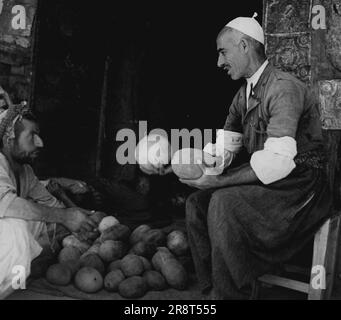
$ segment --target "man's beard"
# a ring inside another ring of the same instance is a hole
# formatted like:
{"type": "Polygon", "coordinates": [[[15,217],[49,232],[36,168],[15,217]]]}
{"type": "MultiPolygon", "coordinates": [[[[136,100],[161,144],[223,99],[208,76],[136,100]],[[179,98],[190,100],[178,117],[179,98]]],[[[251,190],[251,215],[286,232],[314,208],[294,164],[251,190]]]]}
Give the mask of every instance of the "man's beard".
{"type": "Polygon", "coordinates": [[[22,165],[25,164],[33,164],[34,160],[37,158],[38,154],[35,150],[34,152],[26,153],[28,152],[22,152],[18,153],[13,157],[16,162],[22,165]]]}

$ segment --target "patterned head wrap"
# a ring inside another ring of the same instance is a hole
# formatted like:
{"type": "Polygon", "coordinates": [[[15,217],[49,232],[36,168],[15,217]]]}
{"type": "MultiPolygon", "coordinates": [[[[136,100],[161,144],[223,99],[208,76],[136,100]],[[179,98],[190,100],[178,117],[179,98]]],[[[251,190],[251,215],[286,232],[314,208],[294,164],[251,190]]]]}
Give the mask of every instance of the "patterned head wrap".
{"type": "Polygon", "coordinates": [[[14,137],[14,126],[17,121],[22,119],[22,115],[29,110],[28,106],[25,100],[19,104],[13,104],[7,92],[0,87],[0,95],[2,95],[5,102],[8,108],[6,109],[3,107],[0,108],[0,141],[6,133],[11,137],[14,137]]]}

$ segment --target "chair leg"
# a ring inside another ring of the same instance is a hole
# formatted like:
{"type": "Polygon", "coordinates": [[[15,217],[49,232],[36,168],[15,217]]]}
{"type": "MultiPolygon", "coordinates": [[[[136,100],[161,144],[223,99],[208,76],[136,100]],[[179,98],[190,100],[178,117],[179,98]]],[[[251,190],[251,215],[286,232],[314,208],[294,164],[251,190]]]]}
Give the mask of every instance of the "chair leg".
{"type": "Polygon", "coordinates": [[[340,216],[334,216],[325,222],[321,229],[316,233],[314,241],[314,249],[310,283],[308,295],[308,300],[317,300],[328,299],[331,297],[335,273],[336,257],[340,225],[340,216]]]}

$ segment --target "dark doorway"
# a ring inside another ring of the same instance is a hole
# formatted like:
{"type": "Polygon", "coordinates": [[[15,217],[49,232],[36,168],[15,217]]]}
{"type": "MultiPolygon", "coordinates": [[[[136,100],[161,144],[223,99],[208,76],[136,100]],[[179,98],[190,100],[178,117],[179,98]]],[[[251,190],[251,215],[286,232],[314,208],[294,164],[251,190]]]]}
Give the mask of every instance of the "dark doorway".
{"type": "Polygon", "coordinates": [[[109,174],[114,163],[115,133],[121,127],[134,127],[137,120],[148,120],[149,128],[217,128],[222,127],[230,102],[241,83],[232,81],[216,68],[215,38],[220,29],[230,20],[237,16],[251,16],[258,11],[260,21],[262,14],[262,1],[239,1],[237,6],[227,1],[218,3],[206,2],[135,2],[92,2],[60,0],[56,1],[42,1],[39,13],[38,59],[34,108],[40,119],[45,146],[41,160],[36,169],[41,176],[51,176],[56,175],[83,178],[93,173],[103,79],[104,61],[108,55],[111,60],[108,82],[104,160],[104,175],[109,174]]]}

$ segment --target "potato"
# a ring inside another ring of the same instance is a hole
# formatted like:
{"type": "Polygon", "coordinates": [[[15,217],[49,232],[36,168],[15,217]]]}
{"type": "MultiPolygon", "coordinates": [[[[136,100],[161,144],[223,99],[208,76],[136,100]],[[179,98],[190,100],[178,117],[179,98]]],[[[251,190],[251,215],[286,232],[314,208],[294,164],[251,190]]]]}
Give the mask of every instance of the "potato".
{"type": "Polygon", "coordinates": [[[204,165],[200,163],[204,163],[204,157],[210,157],[209,162],[213,161],[214,157],[203,151],[204,150],[189,148],[185,148],[175,152],[172,158],[171,163],[173,171],[179,178],[184,179],[194,179],[192,180],[198,179],[203,175],[204,171],[204,165]]]}
{"type": "Polygon", "coordinates": [[[103,218],[99,224],[98,229],[101,233],[105,230],[117,224],[119,224],[119,222],[115,217],[111,216],[107,216],[103,218]]]}
{"type": "Polygon", "coordinates": [[[146,271],[150,270],[152,269],[152,265],[151,264],[145,257],[141,256],[138,257],[141,259],[141,260],[143,264],[145,272],[146,271]]]}
{"type": "Polygon", "coordinates": [[[92,244],[92,246],[99,244],[100,246],[102,243],[101,239],[100,241],[101,237],[100,235],[98,238],[96,238],[92,244]]]}
{"type": "Polygon", "coordinates": [[[152,258],[152,264],[154,268],[158,271],[160,271],[162,266],[162,265],[166,259],[170,258],[174,258],[174,257],[167,247],[160,247],[156,249],[158,250],[157,251],[152,258]]]}
{"type": "Polygon", "coordinates": [[[107,291],[112,292],[116,292],[118,289],[119,284],[125,279],[125,277],[121,270],[117,269],[112,271],[107,274],[104,280],[104,286],[107,291]]]}
{"type": "Polygon", "coordinates": [[[167,246],[170,250],[173,253],[178,256],[184,255],[188,252],[189,248],[188,242],[185,233],[179,230],[176,230],[167,235],[167,246]]]}
{"type": "Polygon", "coordinates": [[[121,259],[117,259],[119,260],[116,260],[110,263],[107,269],[107,273],[108,273],[114,270],[122,268],[121,267],[121,259]]]}
{"type": "Polygon", "coordinates": [[[99,253],[99,249],[101,244],[100,242],[97,242],[93,244],[81,257],[82,258],[88,255],[93,254],[97,254],[99,253]]]}
{"type": "Polygon", "coordinates": [[[49,267],[46,273],[46,280],[52,284],[64,286],[68,285],[71,281],[72,275],[71,270],[66,266],[62,264],[54,264],[49,267]]]}
{"type": "Polygon", "coordinates": [[[148,289],[148,286],[145,279],[143,277],[139,276],[133,276],[131,277],[126,279],[120,283],[118,289],[119,293],[122,297],[134,299],[144,296],[148,289]]]}
{"type": "Polygon", "coordinates": [[[98,230],[88,231],[83,230],[77,234],[77,236],[80,240],[81,238],[83,242],[89,243],[91,244],[95,239],[99,237],[100,233],[98,230]]]}
{"type": "Polygon", "coordinates": [[[64,248],[67,247],[75,247],[79,249],[81,253],[82,254],[87,251],[90,247],[90,246],[87,242],[81,241],[74,235],[69,235],[63,239],[62,244],[64,248]]]}
{"type": "Polygon", "coordinates": [[[131,233],[129,228],[126,226],[121,224],[117,224],[113,226],[109,228],[108,228],[102,232],[100,239],[101,242],[103,242],[107,240],[122,241],[126,241],[129,239],[130,233],[131,233]]]}
{"type": "Polygon", "coordinates": [[[149,258],[153,256],[156,250],[156,246],[152,244],[141,241],[139,241],[132,247],[130,252],[139,256],[143,256],[144,257],[149,258]]]}
{"type": "Polygon", "coordinates": [[[151,227],[147,225],[140,225],[139,227],[135,228],[133,232],[131,233],[129,241],[131,245],[133,245],[138,242],[141,241],[143,236],[147,231],[151,230],[151,227]]]}
{"type": "Polygon", "coordinates": [[[101,274],[96,269],[89,267],[82,267],[76,274],[74,282],[75,282],[75,286],[80,290],[87,293],[94,293],[102,289],[103,285],[103,279],[101,274]]]}
{"type": "Polygon", "coordinates": [[[186,271],[182,264],[181,264],[167,248],[161,247],[155,254],[152,259],[152,263],[155,269],[160,272],[165,278],[168,284],[175,289],[182,290],[186,288],[188,280],[188,276],[186,271]]]}
{"type": "Polygon", "coordinates": [[[90,215],[90,219],[94,221],[98,226],[102,220],[107,216],[105,213],[99,211],[95,211],[94,213],[90,215]]]}
{"type": "Polygon", "coordinates": [[[161,269],[161,273],[165,278],[167,282],[171,287],[176,289],[179,290],[183,290],[187,287],[188,277],[187,273],[183,266],[174,258],[166,258],[166,259],[163,264],[162,262],[161,269]]]}
{"type": "Polygon", "coordinates": [[[99,255],[104,261],[109,262],[122,258],[126,252],[126,245],[122,242],[121,241],[105,240],[101,245],[99,249],[99,255]]]}
{"type": "Polygon", "coordinates": [[[73,277],[78,270],[79,270],[81,265],[80,260],[69,260],[63,263],[63,265],[64,265],[70,269],[72,275],[73,277]]]}
{"type": "Polygon", "coordinates": [[[127,278],[128,277],[141,275],[144,271],[144,266],[142,260],[137,255],[131,254],[127,254],[121,261],[121,269],[127,278]]]}
{"type": "Polygon", "coordinates": [[[165,245],[167,240],[166,235],[162,230],[158,229],[152,229],[148,231],[142,236],[142,241],[148,244],[154,245],[156,247],[161,247],[165,245]]]}
{"type": "Polygon", "coordinates": [[[167,283],[165,279],[159,272],[152,270],[148,271],[146,271],[143,275],[143,277],[146,281],[149,288],[156,291],[160,291],[166,289],[167,287],[167,283]]]}
{"type": "Polygon", "coordinates": [[[80,260],[81,267],[89,267],[93,268],[97,270],[103,275],[105,271],[105,267],[103,262],[99,256],[95,254],[90,254],[83,257],[80,260]]]}
{"type": "Polygon", "coordinates": [[[79,249],[75,247],[64,247],[60,252],[58,256],[58,261],[59,263],[63,263],[69,260],[79,260],[81,255],[81,253],[79,249]]]}

